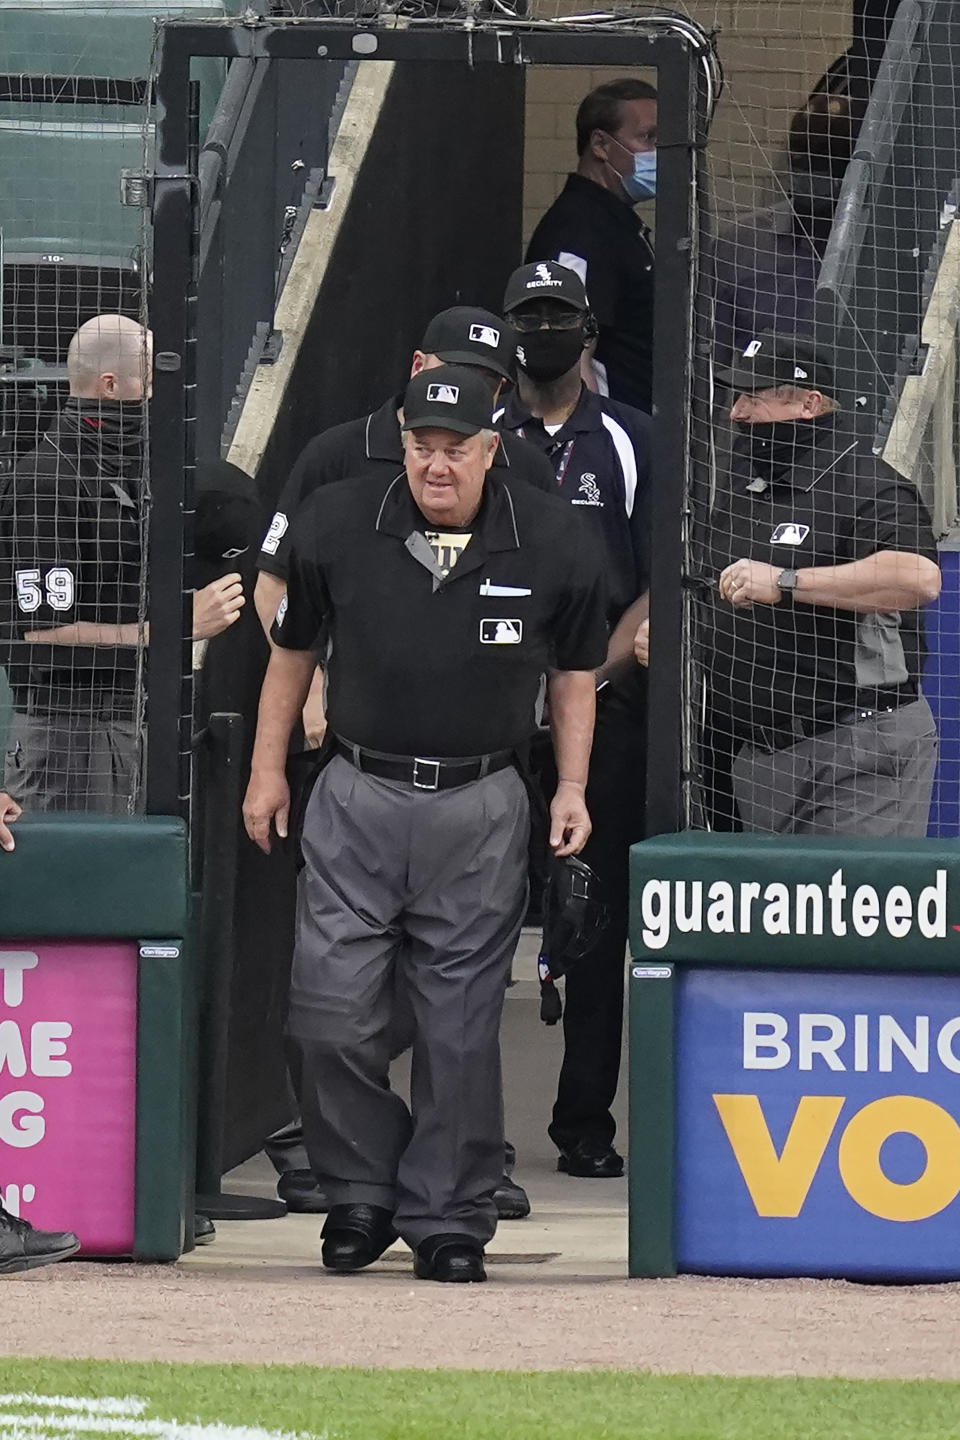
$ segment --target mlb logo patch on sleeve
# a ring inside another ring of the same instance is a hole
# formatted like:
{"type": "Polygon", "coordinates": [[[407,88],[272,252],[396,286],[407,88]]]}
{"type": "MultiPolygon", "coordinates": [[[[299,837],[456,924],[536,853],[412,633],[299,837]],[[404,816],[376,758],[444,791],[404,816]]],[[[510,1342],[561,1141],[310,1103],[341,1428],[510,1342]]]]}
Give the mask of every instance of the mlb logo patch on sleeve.
{"type": "Polygon", "coordinates": [[[499,619],[489,618],[480,620],[480,640],[482,644],[511,645],[521,643],[523,628],[522,619],[499,619]]]}
{"type": "Polygon", "coordinates": [[[770,543],[792,546],[801,545],[810,532],[810,527],[793,522],[787,522],[776,527],[771,536],[770,543]]]}

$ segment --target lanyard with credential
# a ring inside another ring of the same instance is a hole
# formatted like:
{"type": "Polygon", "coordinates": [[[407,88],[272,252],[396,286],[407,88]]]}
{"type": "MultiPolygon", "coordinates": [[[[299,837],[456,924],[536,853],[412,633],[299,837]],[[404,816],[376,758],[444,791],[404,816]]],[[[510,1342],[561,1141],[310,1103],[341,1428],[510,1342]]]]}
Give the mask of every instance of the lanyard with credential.
{"type": "MultiPolygon", "coordinates": [[[[557,452],[555,445],[551,447],[548,456],[554,465],[557,487],[561,487],[567,471],[576,441],[576,437],[572,437],[563,447],[557,464],[554,460],[557,452]]],[[[526,438],[524,428],[520,425],[515,433],[521,438],[526,438]]]]}
{"type": "Polygon", "coordinates": [[[555,472],[558,488],[562,486],[575,444],[575,437],[569,440],[564,446],[559,458],[559,462],[555,464],[555,472]]]}

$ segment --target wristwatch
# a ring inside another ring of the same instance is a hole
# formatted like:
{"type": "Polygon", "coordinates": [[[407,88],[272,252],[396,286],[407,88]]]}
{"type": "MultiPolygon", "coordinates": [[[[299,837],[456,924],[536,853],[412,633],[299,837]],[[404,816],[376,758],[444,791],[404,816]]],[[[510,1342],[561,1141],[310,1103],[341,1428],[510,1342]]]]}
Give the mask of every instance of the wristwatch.
{"type": "Polygon", "coordinates": [[[793,604],[798,578],[797,570],[792,568],[780,570],[776,583],[781,595],[781,599],[793,604]]]}

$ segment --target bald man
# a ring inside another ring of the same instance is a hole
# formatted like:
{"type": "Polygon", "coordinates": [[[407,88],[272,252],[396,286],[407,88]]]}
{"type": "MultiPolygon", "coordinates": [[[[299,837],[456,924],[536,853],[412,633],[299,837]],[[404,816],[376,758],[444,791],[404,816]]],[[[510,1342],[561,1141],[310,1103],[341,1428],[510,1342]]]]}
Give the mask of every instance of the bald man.
{"type": "MultiPolygon", "coordinates": [[[[6,747],[3,786],[16,801],[35,810],[88,810],[125,814],[137,808],[140,784],[139,645],[150,639],[142,618],[145,565],[142,549],[144,408],[151,391],[152,335],[131,318],[107,314],[89,319],[71,339],[67,355],[69,399],[35,450],[22,459],[0,490],[0,663],[6,663],[15,708],[6,747]]],[[[194,595],[194,639],[210,638],[235,621],[243,603],[241,576],[233,572],[194,595]]]]}

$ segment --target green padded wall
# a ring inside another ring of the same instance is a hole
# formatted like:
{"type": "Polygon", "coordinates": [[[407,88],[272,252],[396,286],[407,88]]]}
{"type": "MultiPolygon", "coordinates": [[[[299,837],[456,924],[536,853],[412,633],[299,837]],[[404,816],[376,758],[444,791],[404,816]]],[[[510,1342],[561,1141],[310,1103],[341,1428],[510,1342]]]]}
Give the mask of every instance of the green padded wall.
{"type": "Polygon", "coordinates": [[[755,965],[768,968],[889,969],[950,972],[960,970],[960,841],[701,834],[688,832],[644,841],[631,849],[631,951],[636,959],[675,961],[688,964],[755,965]]]}
{"type": "Polygon", "coordinates": [[[186,828],[182,820],[162,817],[109,817],[39,814],[17,822],[15,852],[2,857],[0,876],[0,944],[27,938],[120,939],[139,941],[137,1049],[135,1258],[147,1260],[177,1259],[190,1235],[193,1190],[196,1077],[194,984],[189,979],[189,908],[186,828]]]}
{"type": "Polygon", "coordinates": [[[0,935],[5,939],[17,936],[150,938],[185,937],[188,917],[186,829],[182,820],[163,817],[100,817],[93,815],[26,814],[17,824],[15,852],[4,856],[0,888],[0,935]]]}

